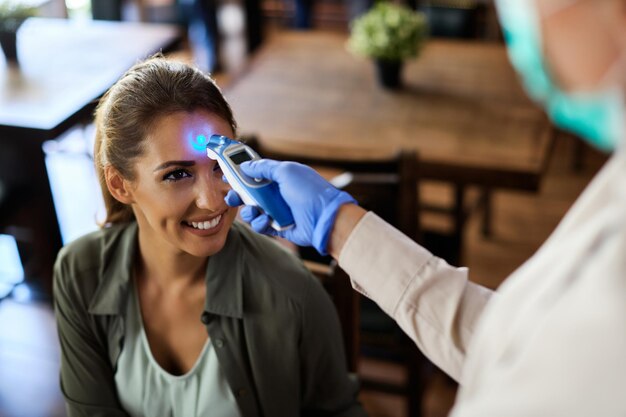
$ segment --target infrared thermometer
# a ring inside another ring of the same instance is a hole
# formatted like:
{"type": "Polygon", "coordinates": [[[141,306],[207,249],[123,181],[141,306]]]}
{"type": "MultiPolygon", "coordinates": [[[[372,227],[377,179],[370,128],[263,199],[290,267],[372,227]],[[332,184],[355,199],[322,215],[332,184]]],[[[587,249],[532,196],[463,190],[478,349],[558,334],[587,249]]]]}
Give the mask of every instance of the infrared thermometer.
{"type": "Polygon", "coordinates": [[[271,227],[279,232],[293,227],[294,220],[290,209],[280,194],[278,184],[268,179],[252,178],[242,172],[240,166],[244,162],[262,159],[256,152],[242,142],[219,135],[212,135],[207,143],[206,149],[208,158],[217,161],[231,187],[241,198],[246,205],[255,206],[271,218],[271,227]]]}

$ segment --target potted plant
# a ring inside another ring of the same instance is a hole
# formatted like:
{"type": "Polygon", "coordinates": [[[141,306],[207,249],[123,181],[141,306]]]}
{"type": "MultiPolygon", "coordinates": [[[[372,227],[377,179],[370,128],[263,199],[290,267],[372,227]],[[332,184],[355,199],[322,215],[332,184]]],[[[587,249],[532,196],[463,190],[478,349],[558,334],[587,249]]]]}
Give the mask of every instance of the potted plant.
{"type": "Polygon", "coordinates": [[[348,43],[348,49],[354,53],[371,58],[375,61],[379,80],[384,87],[396,88],[401,84],[400,79],[401,68],[404,61],[417,56],[428,33],[427,21],[423,13],[415,11],[403,6],[388,2],[378,2],[368,12],[354,20],[351,26],[351,31],[348,43]]]}
{"type": "Polygon", "coordinates": [[[6,58],[9,63],[17,63],[17,31],[21,25],[27,18],[35,15],[37,9],[27,4],[9,0],[0,0],[0,46],[4,53],[6,58]]]}

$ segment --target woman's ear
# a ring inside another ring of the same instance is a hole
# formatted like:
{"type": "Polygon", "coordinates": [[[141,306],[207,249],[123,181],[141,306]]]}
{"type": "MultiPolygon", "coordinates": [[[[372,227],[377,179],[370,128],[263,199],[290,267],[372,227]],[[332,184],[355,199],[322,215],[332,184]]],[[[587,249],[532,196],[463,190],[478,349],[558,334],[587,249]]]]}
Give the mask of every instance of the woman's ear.
{"type": "Polygon", "coordinates": [[[128,181],[113,167],[111,165],[104,167],[104,171],[107,188],[112,196],[117,200],[124,204],[132,204],[134,201],[132,190],[128,181]]]}

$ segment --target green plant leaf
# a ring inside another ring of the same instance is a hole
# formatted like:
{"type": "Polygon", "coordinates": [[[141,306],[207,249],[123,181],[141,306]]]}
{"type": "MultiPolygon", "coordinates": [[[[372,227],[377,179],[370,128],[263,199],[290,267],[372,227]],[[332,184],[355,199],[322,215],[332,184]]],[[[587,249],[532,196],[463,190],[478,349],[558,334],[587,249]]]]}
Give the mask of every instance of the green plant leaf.
{"type": "Polygon", "coordinates": [[[377,59],[400,61],[417,56],[428,34],[427,20],[424,14],[410,9],[406,7],[387,2],[379,2],[365,14],[354,20],[351,26],[351,32],[347,46],[350,51],[356,54],[377,59]]]}

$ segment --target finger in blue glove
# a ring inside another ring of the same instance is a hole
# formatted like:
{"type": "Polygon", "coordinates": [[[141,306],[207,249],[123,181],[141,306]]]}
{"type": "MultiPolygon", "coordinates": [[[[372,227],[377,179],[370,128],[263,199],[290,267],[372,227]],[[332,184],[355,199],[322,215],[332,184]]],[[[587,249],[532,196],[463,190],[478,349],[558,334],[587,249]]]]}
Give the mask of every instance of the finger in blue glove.
{"type": "Polygon", "coordinates": [[[232,207],[237,207],[244,204],[243,203],[243,202],[239,195],[233,190],[229,190],[224,200],[227,204],[228,205],[232,207]]]}
{"type": "Polygon", "coordinates": [[[240,211],[240,216],[246,223],[250,223],[261,214],[257,207],[253,206],[244,206],[240,211]]]}

